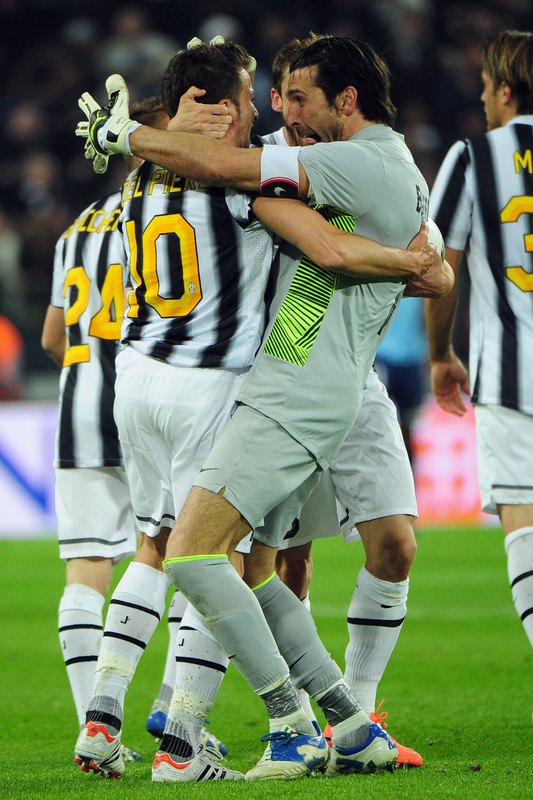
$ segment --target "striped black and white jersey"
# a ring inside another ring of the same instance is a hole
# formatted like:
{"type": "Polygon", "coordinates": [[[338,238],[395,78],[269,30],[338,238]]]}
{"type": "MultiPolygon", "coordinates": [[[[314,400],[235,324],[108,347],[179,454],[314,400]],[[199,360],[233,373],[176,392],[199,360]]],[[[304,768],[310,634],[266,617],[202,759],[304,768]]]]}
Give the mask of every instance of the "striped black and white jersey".
{"type": "Polygon", "coordinates": [[[113,418],[115,362],[125,304],[125,283],[127,275],[124,249],[118,223],[121,207],[119,193],[115,193],[87,207],[58,240],[55,251],[51,305],[64,308],[67,340],[64,361],[60,379],[60,404],[54,465],[61,468],[83,467],[88,468],[117,466],[122,464],[117,428],[113,418]]]}
{"type": "Polygon", "coordinates": [[[236,369],[249,368],[260,344],[265,324],[265,294],[273,252],[273,237],[251,216],[251,198],[241,193],[202,185],[197,182],[184,179],[146,161],[129,178],[123,188],[123,209],[120,222],[130,269],[131,290],[121,340],[146,355],[175,366],[236,369]]]}
{"type": "Polygon", "coordinates": [[[437,176],[431,195],[430,214],[440,228],[448,247],[465,252],[471,279],[469,368],[473,402],[480,404],[497,404],[533,415],[533,372],[532,366],[533,343],[533,115],[515,117],[509,124],[478,137],[458,142],[449,151],[437,176]]]}

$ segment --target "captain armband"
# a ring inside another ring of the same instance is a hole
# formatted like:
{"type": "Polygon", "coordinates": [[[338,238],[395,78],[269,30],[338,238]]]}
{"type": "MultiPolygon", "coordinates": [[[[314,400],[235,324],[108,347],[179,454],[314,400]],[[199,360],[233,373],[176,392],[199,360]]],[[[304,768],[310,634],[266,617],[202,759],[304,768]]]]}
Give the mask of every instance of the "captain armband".
{"type": "Polygon", "coordinates": [[[292,198],[299,198],[299,165],[298,161],[299,147],[287,147],[272,145],[265,145],[262,150],[261,163],[261,185],[260,194],[265,197],[292,198]]]}

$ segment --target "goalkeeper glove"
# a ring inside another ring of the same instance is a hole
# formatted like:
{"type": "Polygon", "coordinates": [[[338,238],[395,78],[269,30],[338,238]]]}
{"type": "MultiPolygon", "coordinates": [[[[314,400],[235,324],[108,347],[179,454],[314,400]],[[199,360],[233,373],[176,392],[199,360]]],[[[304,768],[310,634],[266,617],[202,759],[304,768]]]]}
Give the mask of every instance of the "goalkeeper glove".
{"type": "Polygon", "coordinates": [[[76,135],[86,138],[85,157],[93,162],[95,172],[102,173],[106,171],[110,154],[133,155],[129,143],[129,136],[140,124],[129,119],[129,110],[128,106],[129,96],[127,87],[121,75],[113,74],[106,81],[106,88],[108,93],[109,103],[101,108],[89,93],[84,93],[77,103],[88,119],[79,123],[76,129],[76,135]]]}

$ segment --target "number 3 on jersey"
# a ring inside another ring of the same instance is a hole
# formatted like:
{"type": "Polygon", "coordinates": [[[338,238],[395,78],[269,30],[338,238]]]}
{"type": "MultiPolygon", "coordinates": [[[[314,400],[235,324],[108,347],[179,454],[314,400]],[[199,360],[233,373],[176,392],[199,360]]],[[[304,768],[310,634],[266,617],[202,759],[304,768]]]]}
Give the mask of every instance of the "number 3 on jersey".
{"type": "MultiPolygon", "coordinates": [[[[514,222],[524,213],[533,214],[533,196],[515,196],[509,201],[500,214],[501,223],[514,222]]],[[[533,274],[528,272],[521,266],[507,267],[505,271],[508,279],[524,292],[529,292],[533,291],[533,274]]],[[[524,237],[525,251],[533,254],[533,234],[526,234],[524,237]]]]}
{"type": "MultiPolygon", "coordinates": [[[[118,341],[120,337],[121,324],[125,305],[125,300],[123,284],[123,268],[121,264],[117,263],[109,265],[101,290],[101,306],[98,312],[92,316],[88,328],[88,335],[100,339],[118,341]]],[[[65,311],[65,323],[68,340],[70,327],[80,323],[82,316],[89,306],[90,297],[91,281],[82,265],[68,270],[65,279],[63,296],[67,297],[70,287],[76,287],[77,293],[74,301],[65,311]]],[[[76,363],[86,362],[90,360],[90,343],[84,343],[73,345],[69,344],[66,349],[63,364],[64,368],[76,363]]]]}
{"type": "Polygon", "coordinates": [[[137,291],[144,283],[145,289],[144,302],[155,310],[163,318],[180,317],[189,315],[202,299],[195,230],[181,214],[156,215],[143,231],[141,242],[142,253],[139,259],[138,246],[134,220],[128,220],[125,225],[130,251],[130,272],[137,286],[128,296],[129,309],[128,316],[136,319],[139,314],[137,291]],[[164,235],[177,237],[180,249],[183,290],[181,298],[162,297],[157,267],[157,239],[164,235]]]}

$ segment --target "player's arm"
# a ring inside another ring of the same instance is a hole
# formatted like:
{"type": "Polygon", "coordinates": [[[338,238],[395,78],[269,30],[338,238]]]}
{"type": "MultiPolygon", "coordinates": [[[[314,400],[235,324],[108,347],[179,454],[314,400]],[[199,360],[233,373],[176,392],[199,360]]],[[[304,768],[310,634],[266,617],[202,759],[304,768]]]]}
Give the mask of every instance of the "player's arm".
{"type": "Polygon", "coordinates": [[[317,264],[325,269],[338,271],[370,281],[380,279],[396,280],[409,279],[427,271],[437,257],[436,249],[427,243],[427,231],[413,241],[413,249],[407,250],[382,245],[373,240],[339,230],[333,226],[317,212],[298,200],[277,200],[259,197],[254,201],[253,210],[262,223],[303,252],[317,264]]]}
{"type": "Polygon", "coordinates": [[[63,364],[66,343],[65,322],[64,311],[63,307],[49,305],[46,314],[41,337],[41,344],[43,348],[53,359],[60,368],[63,364]]]}
{"type": "MultiPolygon", "coordinates": [[[[273,146],[247,149],[235,147],[224,142],[208,138],[200,135],[169,130],[158,130],[145,126],[140,126],[133,131],[129,137],[129,143],[133,154],[157,164],[183,177],[199,180],[209,185],[227,186],[248,191],[264,191],[265,185],[272,175],[270,171],[265,175],[262,162],[267,151],[274,149],[284,152],[289,149],[273,146]]],[[[294,185],[293,196],[307,197],[309,181],[302,165],[295,160],[294,185]]],[[[289,193],[284,189],[285,198],[289,193]]]]}
{"type": "Polygon", "coordinates": [[[455,284],[449,294],[437,301],[430,299],[425,300],[425,316],[431,366],[431,384],[434,395],[438,403],[445,411],[461,416],[465,414],[467,409],[462,398],[461,389],[466,395],[470,393],[467,370],[455,353],[452,342],[452,336],[457,300],[457,279],[463,255],[462,251],[446,247],[446,259],[455,274],[455,284]]]}
{"type": "Polygon", "coordinates": [[[83,93],[78,102],[87,119],[78,124],[75,134],[85,139],[85,157],[92,161],[95,172],[106,172],[109,156],[119,154],[130,156],[134,155],[157,164],[183,177],[199,180],[211,185],[229,186],[250,191],[263,191],[263,185],[276,197],[281,186],[274,179],[276,175],[283,175],[283,195],[306,197],[309,185],[305,171],[298,161],[297,152],[288,157],[290,162],[286,172],[285,165],[286,154],[273,158],[273,151],[285,151],[291,149],[272,146],[260,149],[238,148],[220,141],[196,134],[157,129],[141,125],[128,117],[128,91],[122,76],[114,74],[105,81],[109,97],[109,104],[102,109],[89,93],[83,93]],[[278,157],[283,160],[283,168],[279,171],[278,157]],[[272,152],[265,156],[267,150],[272,152]]]}

